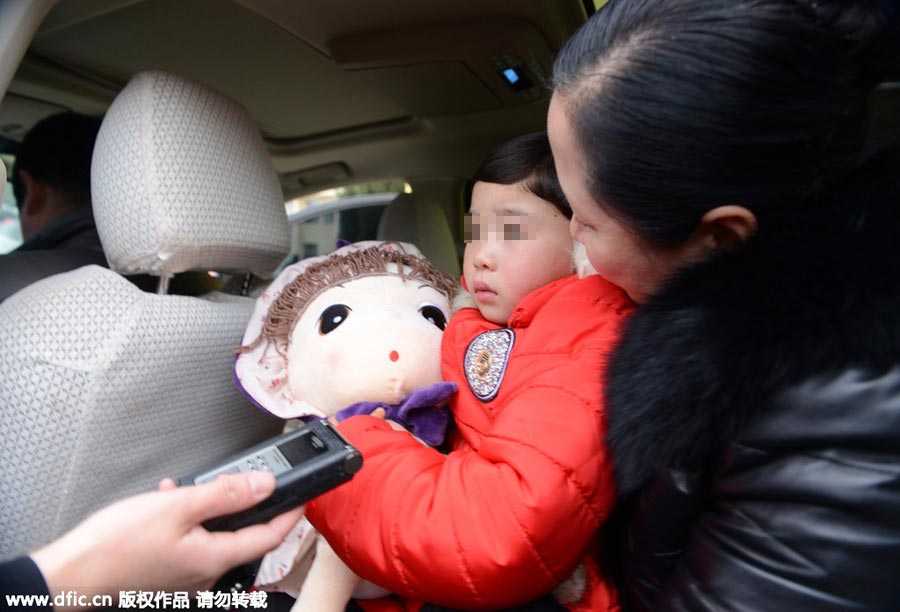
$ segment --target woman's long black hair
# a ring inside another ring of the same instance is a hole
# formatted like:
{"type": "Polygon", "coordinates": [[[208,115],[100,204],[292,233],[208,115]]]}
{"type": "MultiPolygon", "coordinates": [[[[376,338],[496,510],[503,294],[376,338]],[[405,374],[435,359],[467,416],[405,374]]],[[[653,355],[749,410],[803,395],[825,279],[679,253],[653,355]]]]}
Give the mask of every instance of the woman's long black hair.
{"type": "Polygon", "coordinates": [[[739,204],[755,212],[762,232],[767,218],[811,203],[866,156],[867,102],[871,90],[890,70],[900,70],[900,32],[894,0],[826,0],[611,0],[568,41],[554,62],[554,93],[563,104],[587,163],[584,173],[595,199],[649,241],[666,246],[678,245],[691,234],[705,212],[719,205],[739,204]]]}

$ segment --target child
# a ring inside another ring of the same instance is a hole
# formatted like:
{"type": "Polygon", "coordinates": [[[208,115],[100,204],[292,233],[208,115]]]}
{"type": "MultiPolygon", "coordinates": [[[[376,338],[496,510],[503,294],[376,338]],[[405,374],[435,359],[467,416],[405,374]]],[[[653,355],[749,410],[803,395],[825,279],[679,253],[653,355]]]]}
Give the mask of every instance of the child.
{"type": "Polygon", "coordinates": [[[339,429],[363,452],[364,466],[352,481],[308,504],[307,515],[351,568],[363,577],[407,598],[405,609],[418,610],[417,600],[458,608],[502,608],[520,604],[555,591],[556,599],[574,611],[617,608],[615,590],[596,565],[597,534],[615,502],[610,461],[605,451],[601,374],[606,357],[632,304],[622,291],[596,275],[581,279],[574,275],[568,209],[557,180],[545,132],[524,136],[503,145],[483,163],[476,175],[467,229],[463,282],[477,308],[462,308],[449,322],[442,340],[442,372],[445,379],[457,383],[460,392],[450,400],[456,428],[445,456],[374,417],[351,417],[339,429]]]}

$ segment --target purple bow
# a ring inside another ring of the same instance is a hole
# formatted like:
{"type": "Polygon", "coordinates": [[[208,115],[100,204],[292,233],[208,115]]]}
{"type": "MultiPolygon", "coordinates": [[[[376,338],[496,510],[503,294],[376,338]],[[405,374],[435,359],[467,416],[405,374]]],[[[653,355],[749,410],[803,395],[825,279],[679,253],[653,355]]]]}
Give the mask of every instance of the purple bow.
{"type": "Polygon", "coordinates": [[[386,412],[385,418],[397,422],[429,446],[438,446],[443,442],[450,419],[449,409],[445,406],[439,406],[457,391],[457,384],[450,382],[442,382],[432,385],[416,389],[399,404],[393,405],[377,402],[358,402],[339,411],[336,416],[339,421],[351,416],[371,414],[376,408],[383,408],[386,412]]]}

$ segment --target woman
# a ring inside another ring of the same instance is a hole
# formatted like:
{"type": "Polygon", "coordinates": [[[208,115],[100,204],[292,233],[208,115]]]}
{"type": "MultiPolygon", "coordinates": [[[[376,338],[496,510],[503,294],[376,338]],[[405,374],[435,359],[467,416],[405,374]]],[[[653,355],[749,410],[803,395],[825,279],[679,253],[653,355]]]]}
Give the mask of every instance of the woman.
{"type": "Polygon", "coordinates": [[[611,556],[622,565],[622,597],[633,609],[876,610],[900,608],[900,268],[900,165],[897,153],[866,148],[866,96],[889,69],[899,69],[897,3],[838,0],[612,0],[568,42],[556,60],[548,129],[561,184],[573,210],[572,234],[585,245],[592,265],[640,304],[611,360],[607,381],[610,443],[620,501],[620,544],[611,556]]]}

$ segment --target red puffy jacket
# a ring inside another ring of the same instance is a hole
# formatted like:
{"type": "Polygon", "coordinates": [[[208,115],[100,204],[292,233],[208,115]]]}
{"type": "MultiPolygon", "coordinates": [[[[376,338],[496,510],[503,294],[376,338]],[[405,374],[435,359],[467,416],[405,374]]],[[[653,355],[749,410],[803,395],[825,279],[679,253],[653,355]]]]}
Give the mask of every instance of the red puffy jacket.
{"type": "Polygon", "coordinates": [[[618,606],[612,582],[599,576],[591,554],[598,530],[610,512],[615,499],[610,460],[603,443],[605,424],[601,380],[606,358],[632,305],[623,292],[597,275],[581,280],[571,275],[526,295],[507,323],[515,340],[495,397],[482,402],[473,394],[464,371],[464,356],[477,334],[502,328],[483,319],[475,308],[459,310],[445,330],[442,346],[442,369],[445,379],[459,384],[459,392],[450,400],[455,423],[451,453],[444,455],[374,417],[360,416],[344,420],[339,429],[363,453],[364,466],[354,479],[308,504],[307,516],[354,572],[402,596],[455,608],[494,609],[517,605],[551,592],[581,564],[587,569],[587,588],[572,610],[602,610],[618,606]]]}

